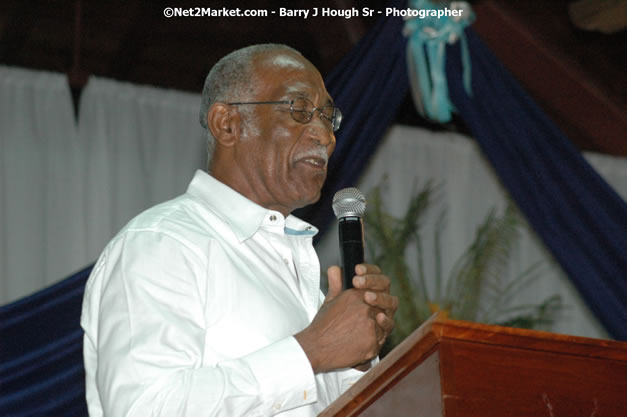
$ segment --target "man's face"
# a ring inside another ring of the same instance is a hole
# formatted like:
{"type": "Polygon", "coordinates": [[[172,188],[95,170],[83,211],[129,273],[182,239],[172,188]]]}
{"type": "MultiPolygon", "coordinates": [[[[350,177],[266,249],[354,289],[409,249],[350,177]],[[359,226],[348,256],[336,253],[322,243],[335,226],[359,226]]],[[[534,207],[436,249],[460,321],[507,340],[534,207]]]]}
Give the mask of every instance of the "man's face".
{"type": "MultiPolygon", "coordinates": [[[[327,162],[335,147],[335,136],[329,124],[321,119],[318,111],[307,125],[296,121],[291,117],[289,104],[261,104],[242,111],[243,125],[242,135],[235,151],[236,164],[243,174],[244,187],[238,187],[247,197],[263,206],[286,214],[296,209],[316,202],[320,197],[320,192],[327,175],[327,162]]],[[[309,99],[317,109],[332,103],[319,72],[305,59],[293,53],[282,51],[258,56],[255,62],[255,80],[257,88],[254,101],[286,101],[302,97],[309,99]]]]}

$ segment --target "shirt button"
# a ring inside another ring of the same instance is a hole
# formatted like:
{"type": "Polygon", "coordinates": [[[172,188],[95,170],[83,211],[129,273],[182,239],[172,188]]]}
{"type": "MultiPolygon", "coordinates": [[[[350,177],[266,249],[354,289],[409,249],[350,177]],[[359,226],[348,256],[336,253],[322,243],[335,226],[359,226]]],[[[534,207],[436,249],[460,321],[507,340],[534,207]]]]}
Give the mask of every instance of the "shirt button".
{"type": "Polygon", "coordinates": [[[280,410],[282,406],[282,404],[278,401],[274,403],[273,408],[276,410],[280,410]]]}
{"type": "Polygon", "coordinates": [[[287,265],[289,262],[290,261],[286,258],[283,258],[284,263],[287,265]]]}
{"type": "Polygon", "coordinates": [[[275,215],[271,215],[269,219],[273,222],[276,221],[277,217],[275,215]]]}

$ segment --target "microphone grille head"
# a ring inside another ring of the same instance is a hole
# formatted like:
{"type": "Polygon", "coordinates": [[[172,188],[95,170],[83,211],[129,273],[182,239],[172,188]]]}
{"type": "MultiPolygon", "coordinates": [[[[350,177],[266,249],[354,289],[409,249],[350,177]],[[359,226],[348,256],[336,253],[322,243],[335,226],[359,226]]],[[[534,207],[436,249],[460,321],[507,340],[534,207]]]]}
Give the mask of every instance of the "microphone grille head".
{"type": "Polygon", "coordinates": [[[339,219],[352,216],[362,217],[365,211],[366,205],[366,199],[362,192],[356,188],[352,187],[337,191],[333,197],[332,206],[335,216],[339,219]]]}

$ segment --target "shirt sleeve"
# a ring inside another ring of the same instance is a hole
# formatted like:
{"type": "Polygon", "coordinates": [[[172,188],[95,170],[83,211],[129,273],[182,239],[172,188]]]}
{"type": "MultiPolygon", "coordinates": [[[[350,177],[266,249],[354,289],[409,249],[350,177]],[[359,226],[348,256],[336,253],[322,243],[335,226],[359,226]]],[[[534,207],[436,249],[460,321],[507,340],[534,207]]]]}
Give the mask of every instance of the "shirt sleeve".
{"type": "Polygon", "coordinates": [[[268,416],[316,401],[316,383],[309,361],[297,341],[290,336],[240,358],[222,361],[208,367],[203,360],[205,337],[204,305],[199,294],[196,278],[204,273],[202,257],[177,239],[159,232],[126,233],[112,244],[98,262],[87,285],[81,322],[85,330],[85,356],[89,402],[99,401],[104,416],[268,416]],[[96,382],[90,389],[90,379],[96,382]]]}

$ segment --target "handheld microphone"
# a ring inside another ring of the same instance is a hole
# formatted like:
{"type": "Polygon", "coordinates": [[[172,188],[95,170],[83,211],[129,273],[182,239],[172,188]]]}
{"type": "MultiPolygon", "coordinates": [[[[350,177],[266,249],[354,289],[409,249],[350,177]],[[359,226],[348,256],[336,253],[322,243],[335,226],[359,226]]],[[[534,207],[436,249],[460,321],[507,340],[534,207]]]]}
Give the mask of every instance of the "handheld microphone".
{"type": "Polygon", "coordinates": [[[363,194],[356,188],[351,187],[340,190],[333,196],[332,207],[335,215],[339,222],[339,239],[343,285],[344,289],[353,288],[352,279],[355,274],[355,266],[364,262],[364,234],[362,218],[366,207],[366,200],[363,194]]]}

